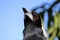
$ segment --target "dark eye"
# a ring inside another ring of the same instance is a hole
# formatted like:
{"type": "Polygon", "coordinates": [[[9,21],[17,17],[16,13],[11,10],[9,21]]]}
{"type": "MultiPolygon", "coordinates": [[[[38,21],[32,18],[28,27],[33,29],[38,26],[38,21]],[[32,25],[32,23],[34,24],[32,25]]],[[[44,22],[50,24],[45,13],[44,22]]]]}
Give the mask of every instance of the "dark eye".
{"type": "Polygon", "coordinates": [[[37,20],[39,19],[39,15],[35,12],[32,12],[33,17],[37,20]]]}
{"type": "Polygon", "coordinates": [[[39,16],[35,14],[33,15],[36,19],[37,21],[39,18],[39,16]]]}

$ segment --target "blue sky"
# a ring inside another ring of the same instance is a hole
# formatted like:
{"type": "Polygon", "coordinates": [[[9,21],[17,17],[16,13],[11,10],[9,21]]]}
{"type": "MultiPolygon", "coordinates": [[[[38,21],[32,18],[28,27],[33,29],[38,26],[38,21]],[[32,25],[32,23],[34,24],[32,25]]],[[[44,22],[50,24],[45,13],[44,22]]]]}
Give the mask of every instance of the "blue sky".
{"type": "MultiPolygon", "coordinates": [[[[41,3],[49,2],[50,3],[54,1],[52,0],[48,1],[50,0],[46,1],[48,0],[45,1],[45,0],[40,1],[42,0],[0,0],[0,40],[22,40],[23,36],[22,32],[24,27],[23,21],[24,15],[23,10],[22,12],[22,7],[24,7],[30,10],[32,9],[30,8],[37,6],[37,5],[41,5],[41,3]]],[[[46,20],[47,22],[47,19],[46,20]]]]}

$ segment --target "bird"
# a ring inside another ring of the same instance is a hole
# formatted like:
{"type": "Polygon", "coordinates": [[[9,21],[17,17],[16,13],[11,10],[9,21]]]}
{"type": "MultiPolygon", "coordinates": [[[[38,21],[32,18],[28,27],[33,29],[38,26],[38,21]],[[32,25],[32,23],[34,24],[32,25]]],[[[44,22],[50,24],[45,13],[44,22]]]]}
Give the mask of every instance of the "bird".
{"type": "Polygon", "coordinates": [[[25,8],[22,8],[22,9],[24,13],[24,25],[23,36],[23,40],[48,40],[48,37],[46,31],[44,30],[43,23],[41,19],[41,16],[35,12],[34,11],[30,11],[25,8]]]}

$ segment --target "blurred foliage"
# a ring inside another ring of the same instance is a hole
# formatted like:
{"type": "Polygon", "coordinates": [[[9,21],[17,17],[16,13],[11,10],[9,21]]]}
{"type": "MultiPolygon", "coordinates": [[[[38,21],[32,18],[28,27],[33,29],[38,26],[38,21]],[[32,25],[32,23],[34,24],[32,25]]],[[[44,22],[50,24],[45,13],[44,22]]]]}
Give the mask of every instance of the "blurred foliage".
{"type": "Polygon", "coordinates": [[[54,25],[48,29],[49,35],[50,33],[49,40],[55,40],[53,39],[57,36],[59,40],[60,40],[60,13],[56,13],[56,15],[54,17],[54,25]]]}
{"type": "Polygon", "coordinates": [[[60,40],[60,10],[54,14],[57,14],[54,16],[52,16],[52,11],[53,13],[52,9],[56,4],[60,3],[60,0],[58,0],[52,4],[49,9],[46,9],[44,6],[46,5],[44,4],[41,6],[36,7],[31,10],[35,12],[35,10],[40,9],[38,8],[43,8],[43,11],[38,13],[40,14],[38,15],[41,15],[44,21],[44,14],[47,10],[48,14],[48,25],[47,23],[48,27],[48,30],[49,36],[48,40],[54,40],[55,37],[59,38],[57,39],[60,40]],[[52,25],[49,23],[53,22],[53,25],[52,25]]]}

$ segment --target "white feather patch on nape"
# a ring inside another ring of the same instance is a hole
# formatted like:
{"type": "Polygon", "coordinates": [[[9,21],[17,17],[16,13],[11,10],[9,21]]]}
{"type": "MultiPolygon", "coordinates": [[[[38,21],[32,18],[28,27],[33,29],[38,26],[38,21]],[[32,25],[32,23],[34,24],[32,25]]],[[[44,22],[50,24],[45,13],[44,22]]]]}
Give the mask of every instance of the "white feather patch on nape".
{"type": "Polygon", "coordinates": [[[46,38],[47,36],[47,34],[44,28],[42,26],[43,33],[46,38]]]}
{"type": "Polygon", "coordinates": [[[32,16],[31,12],[26,13],[26,14],[33,22],[33,14],[32,16]]]}
{"type": "Polygon", "coordinates": [[[43,21],[42,23],[42,27],[43,33],[44,35],[47,39],[48,40],[48,37],[46,30],[44,28],[43,21]]]}

